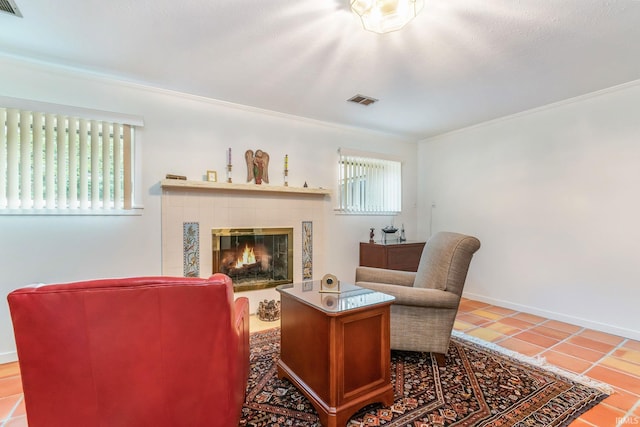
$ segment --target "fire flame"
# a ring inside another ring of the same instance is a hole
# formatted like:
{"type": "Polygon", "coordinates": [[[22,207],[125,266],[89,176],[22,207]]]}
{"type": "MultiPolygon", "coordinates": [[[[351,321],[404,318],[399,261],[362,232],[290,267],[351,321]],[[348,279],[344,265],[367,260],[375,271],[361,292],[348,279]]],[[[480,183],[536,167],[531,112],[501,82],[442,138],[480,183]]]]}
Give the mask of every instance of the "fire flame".
{"type": "Polygon", "coordinates": [[[255,264],[256,262],[255,254],[254,253],[253,248],[249,248],[248,245],[246,245],[242,255],[242,258],[238,258],[236,264],[235,263],[235,268],[240,268],[244,266],[245,265],[251,264],[255,264]]]}

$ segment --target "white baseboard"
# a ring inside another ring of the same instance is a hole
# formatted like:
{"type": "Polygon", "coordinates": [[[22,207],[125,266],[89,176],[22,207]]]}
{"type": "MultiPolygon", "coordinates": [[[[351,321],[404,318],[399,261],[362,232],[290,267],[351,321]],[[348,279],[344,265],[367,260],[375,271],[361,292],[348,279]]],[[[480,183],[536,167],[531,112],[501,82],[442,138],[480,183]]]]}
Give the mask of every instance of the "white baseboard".
{"type": "Polygon", "coordinates": [[[463,292],[463,297],[514,310],[532,314],[563,322],[572,324],[631,339],[640,340],[640,330],[635,330],[608,324],[568,315],[564,313],[560,313],[512,302],[484,296],[472,293],[463,292]]]}
{"type": "Polygon", "coordinates": [[[14,352],[10,352],[0,353],[0,364],[15,362],[18,360],[17,356],[17,352],[13,351],[14,352]]]}

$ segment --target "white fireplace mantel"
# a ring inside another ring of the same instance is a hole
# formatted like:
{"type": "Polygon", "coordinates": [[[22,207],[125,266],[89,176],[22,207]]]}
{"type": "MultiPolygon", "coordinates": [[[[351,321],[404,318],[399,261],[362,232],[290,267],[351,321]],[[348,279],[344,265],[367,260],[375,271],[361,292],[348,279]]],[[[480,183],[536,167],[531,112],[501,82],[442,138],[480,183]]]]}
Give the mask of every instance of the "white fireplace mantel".
{"type": "MultiPolygon", "coordinates": [[[[162,191],[161,235],[162,239],[162,274],[166,276],[182,276],[186,270],[185,258],[186,224],[197,224],[196,236],[199,277],[209,277],[213,271],[212,248],[212,230],[219,228],[274,227],[293,227],[293,282],[302,282],[304,265],[302,261],[303,223],[310,223],[312,235],[313,277],[317,277],[326,271],[325,258],[319,255],[325,252],[327,241],[325,230],[325,221],[332,211],[331,200],[331,190],[318,188],[307,188],[249,184],[164,179],[159,181],[162,191]]],[[[237,295],[249,297],[250,312],[255,313],[261,301],[280,298],[274,288],[241,292],[237,295]]]]}
{"type": "Polygon", "coordinates": [[[173,179],[165,179],[160,182],[162,188],[169,188],[187,190],[220,191],[247,192],[282,193],[291,193],[315,195],[322,196],[331,195],[331,190],[322,188],[311,188],[267,185],[245,184],[223,183],[203,181],[196,181],[173,179]]]}

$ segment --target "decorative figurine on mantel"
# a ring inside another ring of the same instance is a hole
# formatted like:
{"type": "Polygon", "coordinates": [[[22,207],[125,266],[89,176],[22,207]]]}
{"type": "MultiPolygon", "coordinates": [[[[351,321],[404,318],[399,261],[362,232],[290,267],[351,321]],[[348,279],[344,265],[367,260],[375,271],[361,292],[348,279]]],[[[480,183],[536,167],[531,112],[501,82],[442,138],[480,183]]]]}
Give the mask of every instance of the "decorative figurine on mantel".
{"type": "Polygon", "coordinates": [[[369,235],[370,239],[369,238],[369,243],[374,243],[374,238],[375,234],[374,230],[376,230],[372,227],[371,229],[370,227],[370,231],[369,235]]]}
{"type": "Polygon", "coordinates": [[[255,179],[255,184],[262,184],[262,181],[269,183],[268,169],[269,159],[269,155],[262,150],[257,149],[254,156],[253,150],[247,150],[245,153],[245,157],[247,164],[247,183],[255,179]]]}

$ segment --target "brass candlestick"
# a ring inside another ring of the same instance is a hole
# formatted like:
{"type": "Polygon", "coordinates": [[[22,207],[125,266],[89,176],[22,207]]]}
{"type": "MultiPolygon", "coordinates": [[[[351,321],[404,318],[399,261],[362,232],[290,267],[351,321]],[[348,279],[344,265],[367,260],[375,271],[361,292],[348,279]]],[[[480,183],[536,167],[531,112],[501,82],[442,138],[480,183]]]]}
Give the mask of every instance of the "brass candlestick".
{"type": "Polygon", "coordinates": [[[288,186],[288,154],[286,154],[284,160],[284,186],[288,186]]]}
{"type": "Polygon", "coordinates": [[[232,166],[233,165],[229,164],[227,166],[227,183],[232,183],[232,166]]]}

